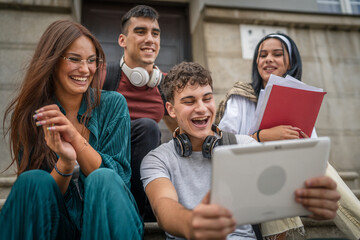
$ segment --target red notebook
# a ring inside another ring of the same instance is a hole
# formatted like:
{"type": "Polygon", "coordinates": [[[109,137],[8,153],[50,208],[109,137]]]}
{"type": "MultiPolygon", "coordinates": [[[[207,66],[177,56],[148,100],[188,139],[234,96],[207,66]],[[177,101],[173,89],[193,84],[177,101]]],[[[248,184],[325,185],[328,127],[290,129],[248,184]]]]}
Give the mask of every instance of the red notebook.
{"type": "Polygon", "coordinates": [[[271,90],[263,116],[260,125],[259,129],[265,129],[274,127],[280,125],[289,125],[300,128],[302,131],[310,137],[316,121],[324,96],[327,92],[319,92],[274,85],[273,85],[271,90]]]}

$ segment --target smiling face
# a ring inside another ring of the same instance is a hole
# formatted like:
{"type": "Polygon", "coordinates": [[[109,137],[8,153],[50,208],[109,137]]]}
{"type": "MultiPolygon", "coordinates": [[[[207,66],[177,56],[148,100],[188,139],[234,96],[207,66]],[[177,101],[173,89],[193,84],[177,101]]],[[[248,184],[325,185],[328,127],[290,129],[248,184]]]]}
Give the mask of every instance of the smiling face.
{"type": "Polygon", "coordinates": [[[201,147],[205,138],[209,135],[213,135],[211,128],[215,116],[216,108],[212,90],[210,85],[201,86],[198,84],[193,85],[187,84],[183,90],[174,92],[174,103],[167,102],[166,105],[169,114],[172,118],[176,118],[178,124],[180,128],[180,133],[186,133],[189,137],[194,151],[201,151],[201,147]]]}
{"type": "Polygon", "coordinates": [[[279,76],[283,76],[290,67],[288,54],[286,50],[282,45],[281,41],[275,38],[269,38],[262,43],[259,48],[259,52],[257,60],[257,68],[260,75],[263,80],[263,86],[265,87],[268,81],[271,74],[279,76]]]}
{"type": "MultiPolygon", "coordinates": [[[[74,63],[65,59],[61,57],[57,66],[55,70],[55,94],[58,99],[68,96],[75,96],[82,97],[82,94],[86,92],[92,81],[94,75],[96,71],[96,64],[88,64],[87,61],[83,61],[79,64],[74,63]]],[[[66,50],[63,54],[64,58],[77,59],[86,59],[84,60],[93,59],[96,57],[96,51],[94,45],[91,40],[87,37],[81,36],[72,43],[66,50]]]]}
{"type": "Polygon", "coordinates": [[[151,72],[155,61],[158,55],[160,48],[160,30],[159,26],[158,21],[150,18],[140,17],[131,17],[126,36],[124,34],[120,34],[118,41],[119,45],[124,48],[125,62],[130,68],[141,67],[146,69],[150,74],[151,72]]]}

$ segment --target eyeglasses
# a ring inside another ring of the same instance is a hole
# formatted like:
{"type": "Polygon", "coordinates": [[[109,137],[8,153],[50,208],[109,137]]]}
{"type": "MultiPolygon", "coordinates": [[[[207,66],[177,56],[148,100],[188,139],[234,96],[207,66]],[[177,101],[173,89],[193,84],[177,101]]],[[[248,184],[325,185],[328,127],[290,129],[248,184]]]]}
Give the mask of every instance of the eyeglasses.
{"type": "Polygon", "coordinates": [[[86,62],[89,68],[96,69],[102,64],[103,60],[99,58],[95,57],[93,57],[86,59],[80,59],[82,58],[71,56],[73,57],[67,57],[61,56],[61,58],[62,58],[67,61],[67,62],[75,65],[79,68],[80,67],[82,62],[86,62]]]}

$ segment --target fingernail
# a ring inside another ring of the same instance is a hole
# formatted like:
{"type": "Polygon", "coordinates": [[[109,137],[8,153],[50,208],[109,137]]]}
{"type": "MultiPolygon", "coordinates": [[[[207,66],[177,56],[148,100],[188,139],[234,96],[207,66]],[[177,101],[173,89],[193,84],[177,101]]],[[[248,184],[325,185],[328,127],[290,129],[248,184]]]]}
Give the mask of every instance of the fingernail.
{"type": "Polygon", "coordinates": [[[36,124],[38,125],[36,126],[41,126],[46,124],[46,121],[44,120],[40,121],[39,120],[36,124]]]}
{"type": "Polygon", "coordinates": [[[38,119],[37,118],[42,116],[44,114],[40,113],[36,113],[38,114],[34,114],[33,117],[34,119],[38,119]]]}
{"type": "Polygon", "coordinates": [[[312,182],[311,180],[306,180],[305,184],[307,185],[305,186],[311,187],[313,183],[312,182]]]}
{"type": "Polygon", "coordinates": [[[43,111],[43,108],[39,108],[41,109],[35,110],[35,113],[39,113],[43,111]]]}
{"type": "Polygon", "coordinates": [[[296,193],[298,196],[302,196],[303,195],[303,191],[301,189],[297,189],[296,192],[296,193]]]}
{"type": "Polygon", "coordinates": [[[55,130],[55,127],[53,126],[49,127],[47,127],[47,130],[50,131],[55,130]]]}

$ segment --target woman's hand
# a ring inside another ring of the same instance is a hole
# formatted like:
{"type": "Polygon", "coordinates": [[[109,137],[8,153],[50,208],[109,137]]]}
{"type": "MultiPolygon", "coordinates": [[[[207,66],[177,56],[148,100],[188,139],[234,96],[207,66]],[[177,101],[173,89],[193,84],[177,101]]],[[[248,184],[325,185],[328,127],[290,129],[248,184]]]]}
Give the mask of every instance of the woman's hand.
{"type": "Polygon", "coordinates": [[[98,152],[90,146],[85,138],[80,134],[75,126],[60,110],[58,106],[54,104],[43,107],[36,111],[35,117],[37,126],[42,126],[45,133],[45,138],[48,146],[60,156],[59,161],[63,162],[66,168],[74,168],[76,159],[79,164],[83,173],[86,175],[99,168],[102,162],[102,159],[98,152]]]}
{"type": "MultiPolygon", "coordinates": [[[[301,135],[304,139],[309,137],[302,131],[299,128],[288,125],[280,125],[275,127],[267,129],[262,129],[259,134],[259,138],[261,142],[270,141],[282,140],[289,139],[298,139],[301,135]]],[[[255,133],[253,137],[257,139],[257,137],[255,133]]]]}
{"type": "Polygon", "coordinates": [[[37,126],[42,126],[44,133],[46,142],[49,147],[55,152],[66,162],[73,164],[76,159],[76,152],[74,148],[71,143],[75,138],[79,134],[76,129],[71,123],[61,112],[58,106],[54,104],[43,107],[36,111],[36,113],[34,116],[37,126]]]}
{"type": "Polygon", "coordinates": [[[45,139],[48,146],[51,149],[58,154],[61,159],[65,162],[72,165],[73,166],[77,157],[76,152],[72,145],[62,139],[59,133],[51,130],[47,130],[46,127],[43,127],[45,135],[45,139]]]}
{"type": "Polygon", "coordinates": [[[55,104],[51,104],[53,105],[48,105],[43,107],[36,111],[36,113],[34,117],[37,121],[37,125],[40,126],[47,126],[50,131],[59,132],[61,136],[64,141],[71,143],[76,137],[79,133],[73,125],[60,110],[58,106],[55,104]]]}

